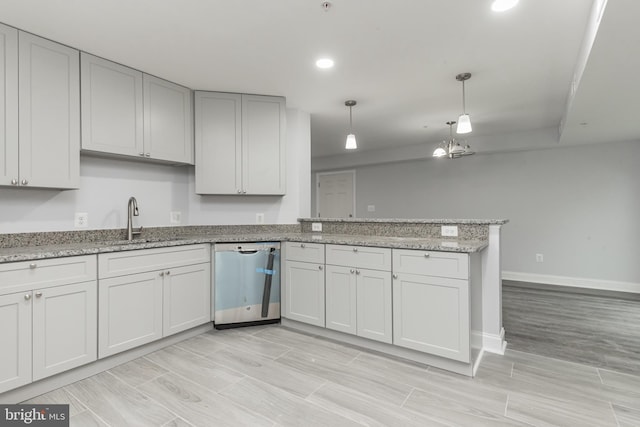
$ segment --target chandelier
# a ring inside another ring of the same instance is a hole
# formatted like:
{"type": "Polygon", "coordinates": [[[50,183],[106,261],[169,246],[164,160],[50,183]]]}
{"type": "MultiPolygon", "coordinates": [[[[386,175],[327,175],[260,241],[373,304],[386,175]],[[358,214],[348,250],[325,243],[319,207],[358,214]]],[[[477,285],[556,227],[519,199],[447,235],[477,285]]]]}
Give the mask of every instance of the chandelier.
{"type": "MultiPolygon", "coordinates": [[[[450,127],[450,139],[446,140],[439,144],[437,148],[433,151],[433,157],[446,157],[453,159],[474,154],[475,154],[467,143],[463,147],[460,142],[453,137],[453,125],[457,123],[454,121],[449,121],[445,123],[450,127]]],[[[464,145],[465,141],[462,141],[464,145]]]]}

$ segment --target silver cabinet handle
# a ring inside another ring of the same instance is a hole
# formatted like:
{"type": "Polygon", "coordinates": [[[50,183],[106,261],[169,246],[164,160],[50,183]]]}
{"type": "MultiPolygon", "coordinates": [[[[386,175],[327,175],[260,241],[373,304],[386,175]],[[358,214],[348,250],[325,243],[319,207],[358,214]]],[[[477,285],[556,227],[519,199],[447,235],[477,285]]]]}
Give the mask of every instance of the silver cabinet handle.
{"type": "Polygon", "coordinates": [[[318,268],[319,270],[323,270],[323,266],[319,266],[318,268]]]}
{"type": "Polygon", "coordinates": [[[355,273],[355,270],[354,269],[350,269],[350,273],[353,274],[355,273]]]}
{"type": "Polygon", "coordinates": [[[248,192],[245,190],[242,191],[244,195],[245,194],[248,192]]]}
{"type": "Polygon", "coordinates": [[[170,275],[170,271],[168,271],[167,270],[166,275],[170,275]]]}
{"type": "Polygon", "coordinates": [[[37,264],[35,263],[31,263],[29,266],[30,269],[35,269],[37,268],[37,264]]]}
{"type": "Polygon", "coordinates": [[[31,294],[25,294],[24,299],[26,300],[30,300],[31,298],[31,294]]]}
{"type": "Polygon", "coordinates": [[[303,242],[301,245],[300,243],[300,248],[304,249],[306,246],[303,242]]]}
{"type": "Polygon", "coordinates": [[[42,293],[42,292],[37,292],[36,291],[35,296],[39,298],[40,296],[41,298],[43,294],[42,293]]]}
{"type": "Polygon", "coordinates": [[[162,277],[166,274],[163,272],[161,272],[159,273],[160,277],[162,277]]]}
{"type": "Polygon", "coordinates": [[[18,180],[16,179],[12,179],[11,182],[12,185],[16,185],[18,184],[18,180]]]}
{"type": "Polygon", "coordinates": [[[146,157],[150,157],[150,153],[146,153],[145,155],[146,157]]]}
{"type": "Polygon", "coordinates": [[[21,184],[24,185],[28,185],[28,181],[26,179],[22,179],[21,184]]]}
{"type": "Polygon", "coordinates": [[[358,249],[357,248],[353,248],[353,252],[358,252],[358,249]]]}
{"type": "Polygon", "coordinates": [[[424,255],[425,258],[429,258],[430,256],[430,254],[426,253],[424,255]]]}
{"type": "Polygon", "coordinates": [[[392,275],[393,279],[398,279],[398,275],[396,274],[394,274],[392,275]]]}
{"type": "Polygon", "coordinates": [[[240,190],[239,188],[237,191],[238,194],[241,194],[242,192],[241,188],[240,190]]]}
{"type": "Polygon", "coordinates": [[[142,152],[140,152],[139,155],[140,156],[144,157],[145,154],[142,152]]]}
{"type": "Polygon", "coordinates": [[[356,275],[360,275],[361,273],[361,271],[360,270],[356,270],[356,275]]]}

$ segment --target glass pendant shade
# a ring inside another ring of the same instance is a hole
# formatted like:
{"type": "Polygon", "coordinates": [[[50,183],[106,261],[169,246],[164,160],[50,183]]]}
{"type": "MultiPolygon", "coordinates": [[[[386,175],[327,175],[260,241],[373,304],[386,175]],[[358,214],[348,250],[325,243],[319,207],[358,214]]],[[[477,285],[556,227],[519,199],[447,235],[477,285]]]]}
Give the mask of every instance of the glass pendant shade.
{"type": "Polygon", "coordinates": [[[443,157],[447,155],[447,151],[443,148],[441,147],[439,147],[435,149],[433,153],[433,157],[443,157]]]}
{"type": "Polygon", "coordinates": [[[357,149],[357,144],[355,135],[352,133],[351,133],[347,136],[346,141],[345,149],[349,150],[356,149],[357,149]]]}
{"type": "Polygon", "coordinates": [[[469,114],[463,114],[459,116],[456,131],[459,134],[464,134],[472,132],[472,128],[469,114]]]}

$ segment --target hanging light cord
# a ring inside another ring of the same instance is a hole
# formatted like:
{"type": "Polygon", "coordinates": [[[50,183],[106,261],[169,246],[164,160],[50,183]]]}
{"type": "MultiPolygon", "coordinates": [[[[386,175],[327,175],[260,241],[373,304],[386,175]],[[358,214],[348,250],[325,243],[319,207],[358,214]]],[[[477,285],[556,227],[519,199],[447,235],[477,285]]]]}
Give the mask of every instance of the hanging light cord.
{"type": "Polygon", "coordinates": [[[352,128],[352,106],[349,106],[350,110],[350,133],[353,133],[352,128]]]}
{"type": "Polygon", "coordinates": [[[462,80],[463,92],[463,114],[466,114],[466,104],[465,87],[465,80],[462,80]]]}

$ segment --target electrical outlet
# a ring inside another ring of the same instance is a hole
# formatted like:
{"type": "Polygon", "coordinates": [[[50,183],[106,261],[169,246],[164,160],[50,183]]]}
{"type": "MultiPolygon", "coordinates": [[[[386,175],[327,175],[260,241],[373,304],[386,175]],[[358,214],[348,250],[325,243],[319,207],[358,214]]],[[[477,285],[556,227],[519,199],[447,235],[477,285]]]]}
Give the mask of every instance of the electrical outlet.
{"type": "Polygon", "coordinates": [[[264,224],[265,219],[264,214],[265,213],[256,213],[256,224],[264,224]]]}
{"type": "Polygon", "coordinates": [[[370,212],[375,212],[375,205],[368,205],[367,207],[367,211],[370,212]]]}
{"type": "Polygon", "coordinates": [[[170,223],[173,224],[180,224],[181,222],[181,212],[179,211],[171,211],[170,214],[170,223]]]}
{"type": "Polygon", "coordinates": [[[317,232],[322,232],[322,223],[314,223],[316,222],[312,223],[312,231],[317,232]]]}
{"type": "Polygon", "coordinates": [[[544,260],[543,254],[538,253],[537,255],[536,253],[536,261],[537,263],[541,263],[545,261],[544,260]]]}
{"type": "Polygon", "coordinates": [[[458,227],[454,225],[455,226],[447,226],[443,225],[442,227],[441,225],[441,234],[442,236],[451,237],[457,237],[458,235],[458,227]]]}
{"type": "Polygon", "coordinates": [[[75,212],[74,224],[76,228],[87,228],[88,226],[88,213],[81,213],[77,212],[76,214],[75,212]]]}

